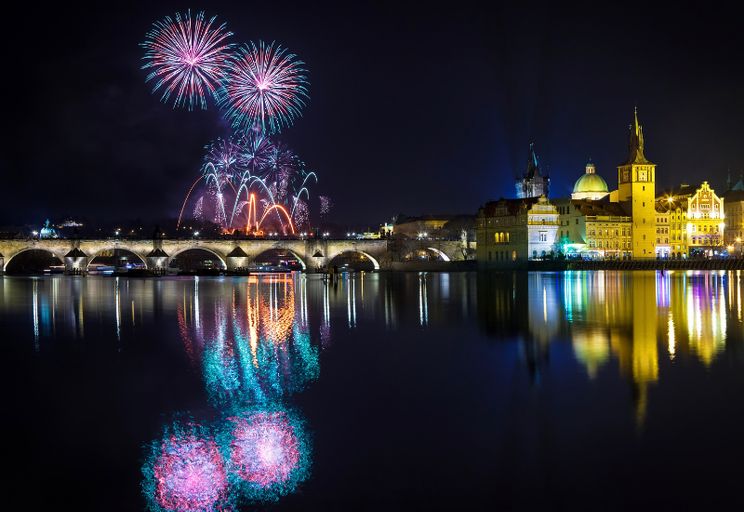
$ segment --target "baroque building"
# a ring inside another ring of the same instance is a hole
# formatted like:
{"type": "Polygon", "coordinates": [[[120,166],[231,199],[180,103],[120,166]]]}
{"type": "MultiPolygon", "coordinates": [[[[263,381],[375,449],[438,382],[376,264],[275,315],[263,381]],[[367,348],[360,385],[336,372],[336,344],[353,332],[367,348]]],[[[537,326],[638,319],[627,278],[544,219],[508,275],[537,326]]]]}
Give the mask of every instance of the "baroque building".
{"type": "Polygon", "coordinates": [[[717,195],[706,180],[696,186],[684,184],[656,198],[657,210],[662,215],[657,227],[657,236],[665,238],[668,234],[668,251],[665,256],[663,243],[658,244],[660,255],[674,258],[687,257],[710,257],[718,255],[725,247],[726,216],[724,205],[724,198],[717,195]]]}
{"type": "Polygon", "coordinates": [[[543,195],[538,198],[514,199],[503,199],[486,203],[479,211],[476,221],[476,248],[478,261],[487,265],[512,265],[524,262],[529,259],[545,258],[553,254],[559,222],[557,209],[543,195]]]}

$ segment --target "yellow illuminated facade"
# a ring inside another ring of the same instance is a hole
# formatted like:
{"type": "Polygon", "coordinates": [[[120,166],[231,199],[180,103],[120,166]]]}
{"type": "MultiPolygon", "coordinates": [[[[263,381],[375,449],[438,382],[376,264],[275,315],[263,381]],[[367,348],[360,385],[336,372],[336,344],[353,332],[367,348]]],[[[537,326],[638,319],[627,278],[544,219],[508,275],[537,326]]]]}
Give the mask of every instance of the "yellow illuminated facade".
{"type": "Polygon", "coordinates": [[[691,257],[702,256],[709,257],[718,255],[725,248],[726,216],[723,198],[718,196],[705,180],[698,188],[683,184],[675,189],[658,197],[656,201],[659,219],[667,218],[665,222],[657,221],[657,240],[669,232],[669,255],[673,257],[691,257]]]}
{"type": "Polygon", "coordinates": [[[560,214],[558,234],[559,243],[564,254],[576,252],[592,258],[611,259],[622,259],[629,258],[631,254],[631,236],[632,228],[631,219],[618,204],[601,201],[561,199],[554,201],[560,214]]]}
{"type": "Polygon", "coordinates": [[[647,259],[655,257],[656,222],[655,195],[655,179],[656,165],[647,160],[644,154],[644,140],[642,127],[639,123],[636,109],[630,136],[630,154],[626,163],[618,167],[618,201],[623,204],[625,209],[632,218],[631,251],[632,257],[638,259],[647,259]]]}

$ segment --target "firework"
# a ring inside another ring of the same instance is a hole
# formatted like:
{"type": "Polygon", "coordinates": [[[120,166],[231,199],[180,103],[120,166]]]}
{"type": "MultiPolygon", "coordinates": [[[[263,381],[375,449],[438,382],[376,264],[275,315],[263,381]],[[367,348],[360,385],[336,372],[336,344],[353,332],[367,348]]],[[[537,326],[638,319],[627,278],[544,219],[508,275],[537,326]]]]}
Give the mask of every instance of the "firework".
{"type": "Polygon", "coordinates": [[[241,152],[239,146],[231,136],[227,138],[219,138],[205,146],[206,152],[204,159],[206,163],[211,163],[217,169],[229,176],[236,170],[241,152]]]}
{"type": "Polygon", "coordinates": [[[332,200],[327,196],[322,195],[318,197],[320,204],[320,213],[321,217],[325,217],[329,212],[332,206],[332,200]]]}
{"type": "Polygon", "coordinates": [[[251,129],[246,132],[240,139],[238,143],[239,149],[239,163],[242,170],[248,172],[254,176],[259,176],[267,165],[269,161],[269,158],[273,151],[274,145],[273,141],[259,130],[251,129]]]}
{"type": "Polygon", "coordinates": [[[258,127],[265,133],[277,133],[283,128],[293,124],[294,119],[300,116],[308,98],[308,83],[304,63],[279,45],[260,43],[251,43],[240,46],[235,54],[228,59],[228,67],[220,97],[220,105],[225,108],[225,114],[235,128],[250,130],[258,127]]]}
{"type": "Polygon", "coordinates": [[[141,45],[145,50],[143,69],[151,70],[145,81],[155,80],[153,92],[162,89],[161,101],[167,103],[174,94],[173,107],[185,107],[192,111],[196,105],[206,110],[206,95],[210,94],[216,98],[217,89],[224,76],[226,61],[230,53],[231,45],[225,41],[233,34],[225,30],[225,24],[213,26],[216,16],[205,22],[204,12],[199,12],[193,20],[189,10],[183,16],[177,12],[174,19],[169,16],[153,24],[153,28],[147,33],[145,41],[141,45]]]}

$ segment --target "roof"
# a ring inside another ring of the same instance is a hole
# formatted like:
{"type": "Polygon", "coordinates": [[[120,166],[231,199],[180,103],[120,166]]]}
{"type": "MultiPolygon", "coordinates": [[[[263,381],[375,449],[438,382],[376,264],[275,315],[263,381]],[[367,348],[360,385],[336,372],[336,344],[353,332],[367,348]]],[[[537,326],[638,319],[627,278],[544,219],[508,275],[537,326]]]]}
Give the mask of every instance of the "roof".
{"type": "Polygon", "coordinates": [[[628,217],[627,213],[622,207],[621,203],[609,202],[606,198],[601,200],[594,200],[582,199],[572,200],[571,203],[578,208],[581,214],[587,216],[619,216],[628,217]]]}
{"type": "Polygon", "coordinates": [[[541,175],[540,170],[539,159],[534,150],[534,143],[530,143],[528,157],[527,168],[523,176],[525,178],[530,179],[541,175]]]}
{"type": "Polygon", "coordinates": [[[537,197],[533,197],[531,198],[509,199],[502,198],[496,201],[487,202],[480,210],[484,216],[495,216],[495,210],[506,207],[508,215],[517,215],[521,209],[528,209],[534,204],[538,202],[539,198],[537,197]]]}
{"type": "Polygon", "coordinates": [[[168,254],[160,248],[156,248],[146,255],[146,257],[168,257],[168,254]]]}
{"type": "Polygon", "coordinates": [[[609,192],[607,184],[605,180],[600,175],[592,173],[586,173],[579,178],[575,183],[573,190],[574,193],[581,193],[598,192],[607,193],[609,192]]]}
{"type": "Polygon", "coordinates": [[[630,127],[629,152],[628,160],[622,165],[641,164],[650,164],[652,163],[645,158],[644,149],[645,144],[642,127],[638,120],[637,111],[637,107],[634,112],[634,119],[632,124],[630,127]]]}
{"type": "Polygon", "coordinates": [[[740,190],[732,189],[724,194],[723,197],[725,202],[739,202],[744,201],[744,189],[740,190]]]}

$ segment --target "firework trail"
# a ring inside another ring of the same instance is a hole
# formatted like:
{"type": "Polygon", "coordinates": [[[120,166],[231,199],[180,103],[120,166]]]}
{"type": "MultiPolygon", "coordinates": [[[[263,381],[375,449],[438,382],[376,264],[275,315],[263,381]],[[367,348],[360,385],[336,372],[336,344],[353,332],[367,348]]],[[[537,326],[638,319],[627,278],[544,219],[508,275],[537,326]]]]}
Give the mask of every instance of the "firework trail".
{"type": "Polygon", "coordinates": [[[235,54],[228,59],[228,70],[224,79],[219,103],[225,110],[225,115],[231,122],[234,128],[250,130],[257,126],[265,133],[271,134],[280,132],[282,128],[292,125],[295,118],[299,117],[308,99],[308,82],[303,62],[296,59],[296,55],[289,53],[282,47],[273,43],[267,45],[262,40],[257,45],[253,43],[241,45],[235,54]]]}
{"type": "Polygon", "coordinates": [[[175,20],[169,16],[154,23],[141,46],[146,50],[143,58],[146,62],[141,68],[151,70],[145,81],[155,80],[153,93],[162,88],[161,102],[167,103],[174,94],[173,107],[185,107],[192,111],[197,106],[207,109],[206,97],[209,93],[216,99],[218,87],[224,77],[226,61],[230,53],[231,45],[225,41],[233,34],[227,31],[224,23],[218,26],[213,26],[216,17],[212,17],[209,21],[205,21],[204,12],[199,12],[193,20],[188,10],[183,16],[179,13],[175,13],[175,20]]]}

